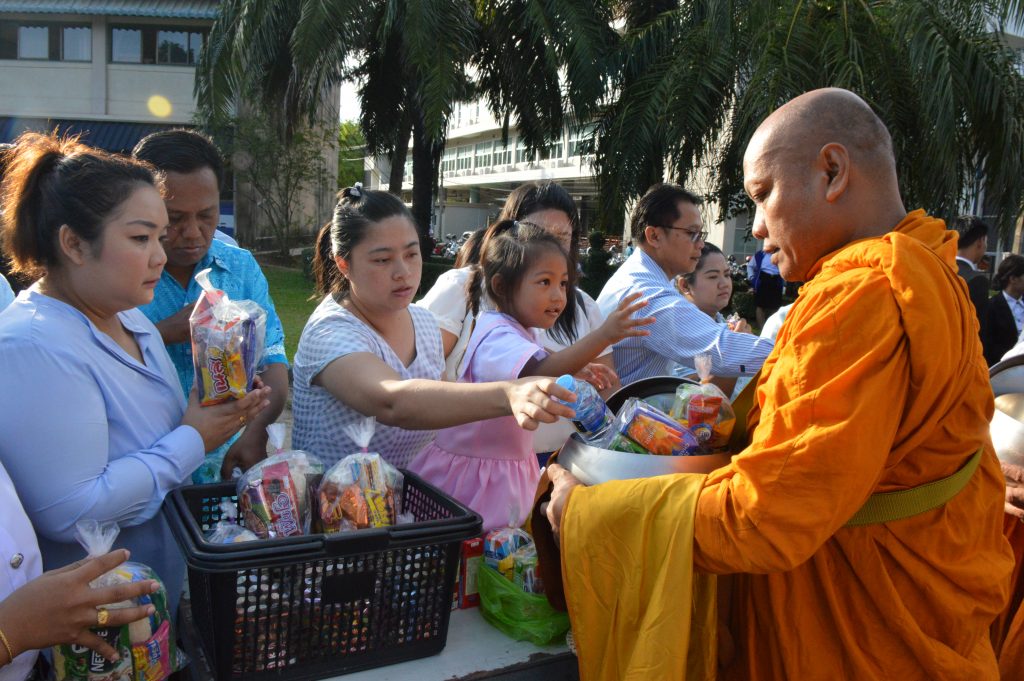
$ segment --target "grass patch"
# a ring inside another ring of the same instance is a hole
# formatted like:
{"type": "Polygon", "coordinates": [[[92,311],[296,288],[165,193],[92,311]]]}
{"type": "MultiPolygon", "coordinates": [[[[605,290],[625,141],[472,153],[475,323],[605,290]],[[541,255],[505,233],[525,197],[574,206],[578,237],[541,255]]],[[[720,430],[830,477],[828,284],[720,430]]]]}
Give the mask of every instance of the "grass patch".
{"type": "Polygon", "coordinates": [[[293,360],[301,333],[309,317],[319,303],[319,300],[308,300],[313,293],[313,284],[305,278],[301,269],[262,264],[261,267],[268,282],[270,293],[283,326],[285,337],[286,353],[290,364],[293,360]]]}
{"type": "MultiPolygon", "coordinates": [[[[268,282],[270,293],[283,326],[285,337],[286,353],[290,364],[293,360],[301,333],[309,317],[319,303],[319,299],[310,300],[314,286],[301,269],[268,264],[261,261],[261,267],[268,282]]],[[[419,298],[433,285],[439,275],[451,268],[451,261],[434,258],[424,262],[419,298]]]]}

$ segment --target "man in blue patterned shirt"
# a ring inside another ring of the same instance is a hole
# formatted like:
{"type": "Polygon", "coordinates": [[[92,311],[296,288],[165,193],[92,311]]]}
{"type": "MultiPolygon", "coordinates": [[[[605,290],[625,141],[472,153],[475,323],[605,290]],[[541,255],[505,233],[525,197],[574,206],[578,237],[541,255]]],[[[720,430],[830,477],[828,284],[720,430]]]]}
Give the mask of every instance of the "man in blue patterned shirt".
{"type": "Polygon", "coordinates": [[[606,316],[615,310],[621,299],[633,292],[640,292],[647,305],[639,314],[655,317],[655,323],[647,328],[651,335],[624,339],[613,347],[613,360],[623,386],[650,376],[671,375],[678,364],[694,369],[693,357],[701,353],[711,353],[714,376],[731,377],[751,375],[757,373],[773,346],[772,341],[749,334],[734,332],[725,324],[715,322],[681,294],[674,284],[675,277],[695,271],[707,235],[699,207],[701,199],[676,184],[659,184],[650,188],[638,202],[631,216],[631,235],[639,246],[608,281],[596,302],[606,316]]]}
{"type": "Polygon", "coordinates": [[[267,439],[266,427],[280,416],[288,395],[288,369],[282,326],[269,293],[267,281],[250,252],[213,239],[219,220],[220,185],[223,165],[219,151],[210,139],[193,131],[180,129],[154,133],[141,140],[132,152],[135,157],[147,161],[165,173],[165,202],[170,222],[164,245],[168,260],[152,301],[141,309],[161,333],[186,395],[191,391],[194,377],[188,317],[201,292],[193,274],[211,267],[210,282],[234,300],[250,299],[267,311],[266,343],[262,381],[271,388],[270,403],[235,439],[216,451],[207,453],[206,460],[193,475],[193,481],[200,483],[229,479],[235,467],[245,470],[266,457],[267,439]]]}

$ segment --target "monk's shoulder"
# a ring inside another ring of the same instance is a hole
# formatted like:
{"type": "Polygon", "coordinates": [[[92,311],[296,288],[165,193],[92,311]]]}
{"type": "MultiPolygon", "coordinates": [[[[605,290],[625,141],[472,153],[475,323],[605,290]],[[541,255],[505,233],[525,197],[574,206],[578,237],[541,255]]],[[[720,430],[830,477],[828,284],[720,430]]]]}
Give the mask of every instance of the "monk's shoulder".
{"type": "Polygon", "coordinates": [[[799,338],[802,343],[815,342],[848,348],[852,339],[874,339],[877,343],[890,334],[894,320],[899,320],[899,307],[890,281],[882,272],[866,264],[825,270],[801,288],[800,295],[788,316],[789,327],[786,336],[790,340],[799,338]]]}

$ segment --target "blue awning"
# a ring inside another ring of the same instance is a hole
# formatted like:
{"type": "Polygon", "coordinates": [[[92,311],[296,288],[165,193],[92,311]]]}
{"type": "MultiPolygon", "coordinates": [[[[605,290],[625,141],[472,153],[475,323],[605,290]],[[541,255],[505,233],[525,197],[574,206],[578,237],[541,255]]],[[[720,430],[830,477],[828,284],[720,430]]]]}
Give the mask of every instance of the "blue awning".
{"type": "Polygon", "coordinates": [[[0,13],[35,13],[150,17],[155,18],[194,19],[215,20],[218,11],[219,0],[0,0],[0,13]]]}
{"type": "Polygon", "coordinates": [[[62,134],[80,134],[83,143],[112,152],[129,154],[138,141],[149,134],[159,131],[188,126],[110,121],[97,121],[51,118],[0,117],[0,142],[5,143],[13,142],[24,131],[51,132],[56,128],[62,134]]]}

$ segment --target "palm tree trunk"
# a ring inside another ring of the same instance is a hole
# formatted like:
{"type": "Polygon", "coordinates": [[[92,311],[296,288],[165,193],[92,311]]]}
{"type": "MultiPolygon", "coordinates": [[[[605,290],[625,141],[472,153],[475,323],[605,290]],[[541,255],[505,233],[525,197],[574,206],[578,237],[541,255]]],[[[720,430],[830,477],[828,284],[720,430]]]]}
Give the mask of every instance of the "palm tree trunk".
{"type": "Polygon", "coordinates": [[[396,139],[391,159],[391,167],[389,177],[389,192],[396,195],[401,195],[406,158],[408,154],[410,137],[413,125],[411,112],[406,108],[396,139]]]}
{"type": "Polygon", "coordinates": [[[413,169],[412,212],[423,242],[430,234],[432,211],[434,178],[436,174],[433,145],[424,124],[422,113],[417,111],[413,128],[413,169]]]}

